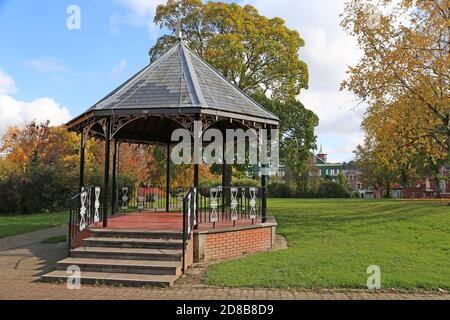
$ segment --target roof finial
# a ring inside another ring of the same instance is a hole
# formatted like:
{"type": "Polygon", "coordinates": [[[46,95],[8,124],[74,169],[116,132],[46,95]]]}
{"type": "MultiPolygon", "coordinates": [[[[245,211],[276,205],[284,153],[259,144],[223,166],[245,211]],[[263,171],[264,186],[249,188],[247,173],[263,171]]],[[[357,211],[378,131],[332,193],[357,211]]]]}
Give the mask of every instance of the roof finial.
{"type": "Polygon", "coordinates": [[[179,41],[182,42],[183,42],[184,38],[181,24],[181,19],[179,19],[176,26],[176,35],[179,41]]]}
{"type": "Polygon", "coordinates": [[[321,143],[319,154],[323,154],[323,147],[321,143]]]}

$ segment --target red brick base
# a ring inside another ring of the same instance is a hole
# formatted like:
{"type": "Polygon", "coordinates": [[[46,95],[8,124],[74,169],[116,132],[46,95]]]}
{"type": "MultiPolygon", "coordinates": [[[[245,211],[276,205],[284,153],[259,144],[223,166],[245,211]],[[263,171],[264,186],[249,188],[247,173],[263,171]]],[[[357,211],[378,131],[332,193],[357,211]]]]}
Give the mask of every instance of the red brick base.
{"type": "Polygon", "coordinates": [[[92,232],[87,228],[76,235],[74,239],[72,239],[71,248],[74,249],[82,246],[82,243],[84,239],[91,237],[92,233],[92,232]]]}
{"type": "Polygon", "coordinates": [[[192,236],[191,237],[187,242],[185,245],[186,245],[184,259],[185,257],[185,267],[186,269],[194,263],[194,242],[192,236]]]}
{"type": "Polygon", "coordinates": [[[194,260],[195,262],[216,260],[237,257],[245,254],[266,251],[272,249],[275,237],[276,222],[273,220],[269,222],[257,224],[250,226],[234,228],[226,228],[214,230],[202,231],[196,231],[194,234],[194,260]]]}

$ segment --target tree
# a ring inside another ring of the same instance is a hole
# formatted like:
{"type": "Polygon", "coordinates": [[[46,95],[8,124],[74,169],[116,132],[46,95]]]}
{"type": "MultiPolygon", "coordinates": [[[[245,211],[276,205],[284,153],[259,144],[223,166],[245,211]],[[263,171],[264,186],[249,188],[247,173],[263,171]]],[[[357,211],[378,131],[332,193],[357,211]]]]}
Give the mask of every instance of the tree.
{"type": "Polygon", "coordinates": [[[67,132],[64,127],[50,127],[48,121],[43,123],[29,122],[23,129],[16,126],[9,127],[2,140],[0,152],[7,151],[7,160],[11,162],[19,173],[23,174],[27,171],[33,160],[39,159],[39,162],[49,165],[63,165],[72,168],[76,167],[78,163],[77,153],[79,146],[79,139],[75,134],[67,132]]]}
{"type": "Polygon", "coordinates": [[[350,90],[369,104],[365,128],[369,127],[371,122],[378,124],[386,137],[390,137],[393,144],[405,148],[410,148],[409,152],[423,148],[428,143],[434,150],[425,150],[433,161],[450,161],[450,107],[449,76],[450,31],[448,23],[450,15],[448,0],[403,0],[399,1],[385,0],[377,0],[374,7],[366,0],[351,0],[346,4],[342,25],[348,33],[355,36],[364,55],[355,67],[351,67],[348,72],[349,78],[342,83],[342,88],[350,90]],[[379,20],[374,26],[373,21],[375,6],[385,9],[383,15],[379,14],[379,20]],[[394,129],[396,123],[404,125],[395,136],[390,136],[394,129]],[[389,114],[391,120],[387,123],[377,116],[389,114]],[[405,125],[408,119],[413,120],[413,125],[405,125]]]}
{"type": "Polygon", "coordinates": [[[0,161],[0,200],[1,204],[0,213],[32,213],[43,210],[50,210],[63,209],[68,199],[78,183],[79,139],[75,134],[67,132],[64,127],[50,127],[48,122],[39,124],[33,122],[26,124],[24,128],[10,127],[2,140],[2,151],[7,151],[7,157],[0,161]]]}
{"type": "MultiPolygon", "coordinates": [[[[172,34],[161,37],[150,51],[151,59],[155,60],[177,42],[177,29],[180,28],[183,32],[187,45],[199,55],[216,68],[235,85],[280,117],[282,125],[281,140],[281,158],[295,173],[297,183],[304,173],[310,150],[315,148],[314,128],[318,125],[318,118],[314,113],[306,109],[296,98],[302,90],[308,88],[308,74],[307,65],[298,57],[298,51],[304,46],[304,42],[297,31],[288,29],[281,18],[269,19],[260,15],[256,9],[249,5],[242,7],[234,3],[230,4],[210,1],[206,5],[199,0],[168,0],[167,4],[158,6],[154,21],[159,26],[170,30],[172,34]]],[[[246,166],[227,166],[227,178],[226,185],[230,185],[232,172],[239,172],[246,170],[246,166]]],[[[222,169],[214,164],[211,168],[214,174],[220,174],[222,169]]]]}
{"type": "Polygon", "coordinates": [[[262,91],[284,101],[295,98],[301,91],[308,86],[308,72],[306,64],[299,59],[298,52],[305,44],[298,32],[287,28],[284,21],[280,18],[269,19],[260,15],[256,9],[249,5],[242,7],[234,3],[230,4],[211,1],[204,5],[201,0],[169,0],[166,4],[157,6],[154,22],[161,27],[171,30],[172,34],[161,37],[150,51],[151,57],[154,61],[178,41],[176,32],[179,23],[189,47],[221,72],[226,77],[246,93],[251,94],[262,91]]]}
{"type": "Polygon", "coordinates": [[[311,111],[305,108],[301,102],[294,100],[286,102],[282,102],[270,99],[262,93],[253,96],[255,99],[271,111],[279,116],[281,125],[280,130],[280,159],[290,172],[291,177],[294,181],[298,192],[306,193],[308,187],[309,171],[308,161],[310,160],[311,154],[310,150],[316,149],[316,137],[314,131],[319,122],[318,116],[311,111]]]}
{"type": "MultiPolygon", "coordinates": [[[[422,105],[412,98],[408,96],[402,96],[391,104],[387,105],[376,103],[369,107],[369,111],[362,125],[367,135],[373,138],[373,144],[377,144],[377,149],[384,151],[379,155],[384,163],[389,162],[391,168],[399,173],[399,182],[405,186],[419,177],[423,177],[425,173],[429,176],[432,175],[439,181],[439,164],[441,160],[445,158],[445,152],[436,144],[431,136],[421,134],[427,130],[423,127],[437,121],[435,118],[430,118],[428,113],[422,110],[422,105]]],[[[438,186],[437,195],[441,194],[438,186]]]]}
{"type": "Polygon", "coordinates": [[[374,142],[373,139],[367,138],[364,146],[358,146],[355,152],[356,156],[356,164],[358,169],[361,173],[359,177],[363,184],[367,186],[371,186],[377,189],[385,188],[386,192],[385,198],[390,198],[391,188],[392,184],[396,181],[398,176],[393,164],[386,160],[383,156],[383,150],[378,147],[374,142]]]}

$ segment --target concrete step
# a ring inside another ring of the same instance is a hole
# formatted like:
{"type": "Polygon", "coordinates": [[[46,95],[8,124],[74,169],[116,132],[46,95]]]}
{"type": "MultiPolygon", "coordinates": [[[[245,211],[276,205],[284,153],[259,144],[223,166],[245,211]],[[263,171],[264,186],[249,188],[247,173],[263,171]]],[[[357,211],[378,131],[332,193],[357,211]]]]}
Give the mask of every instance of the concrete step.
{"type": "Polygon", "coordinates": [[[174,239],[150,239],[128,238],[102,237],[91,237],[83,240],[83,245],[87,247],[95,247],[132,248],[155,249],[177,249],[182,250],[182,240],[174,239]]]}
{"type": "Polygon", "coordinates": [[[135,229],[125,229],[91,228],[92,236],[95,237],[106,237],[111,238],[109,237],[124,238],[134,238],[157,239],[183,239],[183,236],[182,232],[162,231],[137,230],[135,229]]]}
{"type": "Polygon", "coordinates": [[[142,260],[165,261],[181,261],[182,255],[182,250],[162,249],[151,249],[129,248],[120,248],[98,247],[79,247],[79,248],[71,250],[71,258],[76,258],[108,259],[133,260],[142,260]]]}
{"type": "MultiPolygon", "coordinates": [[[[168,287],[172,286],[177,277],[176,275],[155,275],[133,274],[114,273],[92,272],[81,272],[81,284],[95,284],[118,285],[137,287],[151,286],[154,287],[168,287]]],[[[70,275],[63,271],[57,270],[44,275],[41,279],[46,282],[66,282],[70,275]]]]}
{"type": "Polygon", "coordinates": [[[162,275],[181,275],[181,262],[171,261],[154,261],[132,260],[106,259],[75,258],[67,258],[58,262],[56,268],[62,271],[67,270],[68,267],[74,265],[79,267],[82,272],[120,273],[131,274],[162,275]]]}

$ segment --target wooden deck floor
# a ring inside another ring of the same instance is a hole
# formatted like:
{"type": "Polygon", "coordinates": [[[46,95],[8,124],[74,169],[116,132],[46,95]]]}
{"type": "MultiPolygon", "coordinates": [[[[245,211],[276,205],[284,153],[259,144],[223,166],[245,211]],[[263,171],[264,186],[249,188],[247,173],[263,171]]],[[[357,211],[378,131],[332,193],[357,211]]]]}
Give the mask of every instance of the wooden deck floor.
{"type": "MultiPolygon", "coordinates": [[[[117,215],[108,217],[108,228],[113,229],[137,229],[142,230],[165,231],[182,231],[183,218],[182,213],[164,212],[143,212],[141,213],[130,213],[117,215]]],[[[223,228],[229,228],[234,226],[238,227],[243,226],[248,226],[254,223],[259,223],[262,221],[254,221],[245,219],[247,220],[238,220],[235,225],[231,222],[225,221],[216,223],[215,227],[216,229],[223,228]]],[[[213,223],[205,223],[200,225],[199,223],[198,230],[204,231],[214,229],[213,223]]],[[[101,228],[103,223],[96,223],[98,224],[91,226],[101,228]]]]}

